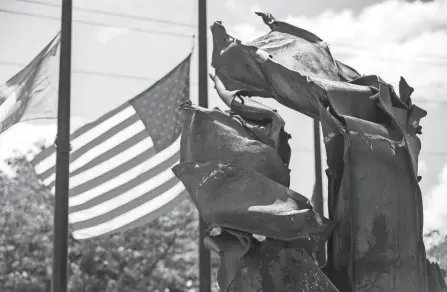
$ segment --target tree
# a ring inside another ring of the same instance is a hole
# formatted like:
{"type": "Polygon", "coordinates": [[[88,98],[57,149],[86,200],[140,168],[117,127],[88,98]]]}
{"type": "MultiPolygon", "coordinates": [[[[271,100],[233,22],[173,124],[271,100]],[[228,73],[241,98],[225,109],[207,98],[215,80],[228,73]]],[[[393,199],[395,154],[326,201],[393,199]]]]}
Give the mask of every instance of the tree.
{"type": "Polygon", "coordinates": [[[443,277],[444,277],[447,282],[447,272],[446,274],[447,266],[447,236],[445,239],[438,244],[434,246],[427,251],[427,255],[429,259],[433,262],[437,262],[442,270],[443,277]]]}
{"type": "MultiPolygon", "coordinates": [[[[198,228],[198,215],[196,209],[188,198],[184,202],[167,214],[144,226],[120,233],[84,241],[78,241],[71,237],[69,243],[69,292],[97,292],[104,291],[111,292],[168,291],[197,291],[198,283],[198,257],[197,248],[198,228]]],[[[48,190],[40,185],[32,167],[24,157],[10,160],[11,166],[18,171],[14,178],[0,173],[0,289],[3,292],[50,291],[52,246],[53,198],[48,190]]],[[[214,259],[214,267],[218,266],[214,259]]]]}

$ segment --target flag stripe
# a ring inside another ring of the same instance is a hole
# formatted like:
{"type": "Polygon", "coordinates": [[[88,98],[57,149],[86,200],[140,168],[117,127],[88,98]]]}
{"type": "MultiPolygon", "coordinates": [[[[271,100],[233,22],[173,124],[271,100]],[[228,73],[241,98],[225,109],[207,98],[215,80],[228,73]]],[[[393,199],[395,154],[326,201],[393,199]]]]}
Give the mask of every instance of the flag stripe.
{"type": "MultiPolygon", "coordinates": [[[[99,137],[95,139],[90,143],[84,145],[70,155],[70,172],[71,174],[75,171],[87,164],[84,157],[84,160],[75,161],[83,155],[87,153],[90,149],[112,137],[115,139],[114,134],[118,133],[118,131],[130,126],[132,126],[139,121],[134,115],[133,118],[129,118],[124,122],[118,125],[116,131],[109,131],[103,134],[99,137]]],[[[55,165],[47,170],[41,173],[40,176],[43,181],[49,179],[46,184],[49,185],[55,178],[55,170],[56,172],[55,165]],[[52,179],[49,178],[52,176],[52,179]]],[[[139,134],[142,134],[148,137],[147,131],[143,129],[139,134]]],[[[115,144],[120,141],[114,141],[115,144]]]]}
{"type": "Polygon", "coordinates": [[[140,174],[149,169],[155,167],[178,152],[180,147],[178,139],[177,141],[156,155],[151,157],[145,161],[125,172],[119,173],[119,175],[111,175],[112,178],[108,180],[101,180],[99,185],[93,178],[94,183],[88,182],[90,188],[86,187],[86,185],[81,186],[72,189],[72,194],[70,197],[70,203],[72,206],[81,204],[116,188],[126,183],[139,176],[140,174]]]}
{"type": "Polygon", "coordinates": [[[111,180],[121,176],[127,173],[134,171],[138,172],[142,161],[146,161],[152,158],[157,154],[154,148],[151,148],[139,155],[130,159],[121,165],[110,171],[97,176],[93,177],[87,181],[72,187],[71,190],[70,196],[76,196],[81,194],[85,192],[96,188],[111,180]]]}
{"type": "MultiPolygon", "coordinates": [[[[141,151],[149,152],[145,157],[149,157],[148,155],[152,156],[156,154],[155,149],[154,151],[152,141],[146,131],[142,131],[124,142],[112,148],[113,149],[119,148],[124,152],[128,154],[130,150],[135,150],[126,158],[123,153],[120,153],[106,160],[104,159],[110,156],[109,151],[101,154],[97,152],[97,157],[94,156],[95,153],[89,153],[89,155],[82,166],[74,169],[71,173],[78,173],[69,176],[73,178],[70,182],[70,187],[74,188],[98,176],[108,170],[111,171],[120,164],[125,162],[122,160],[131,159],[134,155],[145,154],[141,151]],[[79,168],[83,167],[89,165],[90,167],[83,172],[78,172],[79,168]],[[120,148],[121,145],[128,145],[128,149],[120,148]],[[132,146],[129,142],[135,142],[132,146]],[[143,136],[143,140],[141,141],[141,136],[143,136]],[[95,164],[92,162],[94,161],[98,162],[95,164]],[[88,178],[88,174],[92,175],[88,178]],[[99,170],[96,172],[93,170],[99,170]]],[[[54,187],[55,181],[55,173],[53,172],[51,177],[45,180],[44,179],[44,184],[50,188],[54,187]]],[[[136,164],[138,164],[137,160],[136,164]]]]}
{"type": "Polygon", "coordinates": [[[70,172],[70,177],[74,176],[78,174],[110,160],[111,161],[113,157],[117,156],[121,153],[128,150],[135,144],[139,143],[145,139],[148,139],[148,135],[147,131],[142,131],[124,142],[116,146],[105,153],[99,155],[95,158],[81,167],[77,169],[70,172]]]}
{"type": "MultiPolygon", "coordinates": [[[[148,136],[139,142],[135,142],[126,149],[121,149],[120,153],[101,163],[98,163],[89,169],[77,174],[72,176],[73,182],[73,187],[81,184],[89,180],[88,178],[96,177],[105,173],[105,172],[112,171],[119,166],[125,163],[130,159],[137,157],[144,153],[149,151],[153,146],[152,139],[148,136]]],[[[137,138],[139,134],[138,134],[125,141],[133,140],[137,138]]],[[[124,143],[123,142],[114,148],[118,147],[124,143]]],[[[75,170],[76,172],[79,168],[75,170]]]]}
{"type": "Polygon", "coordinates": [[[126,120],[126,121],[117,125],[116,128],[119,128],[119,131],[115,131],[115,129],[107,131],[107,132],[94,139],[89,143],[82,146],[76,151],[73,154],[74,159],[70,162],[70,169],[75,170],[89,162],[95,158],[99,155],[104,153],[139,133],[145,131],[145,127],[143,123],[139,120],[133,121],[132,122],[126,120]],[[113,137],[113,139],[109,138],[113,137]]]}
{"type": "Polygon", "coordinates": [[[116,231],[118,232],[143,225],[167,213],[177,206],[188,197],[189,197],[187,192],[183,187],[183,191],[173,199],[161,207],[153,211],[147,215],[139,218],[131,223],[126,225],[121,228],[118,228],[116,231]]]}
{"type": "Polygon", "coordinates": [[[167,203],[166,203],[161,207],[142,217],[122,227],[117,229],[115,232],[119,232],[147,224],[149,222],[167,213],[177,206],[188,197],[188,193],[183,188],[183,192],[182,192],[173,199],[167,203]]]}
{"type": "Polygon", "coordinates": [[[179,182],[170,169],[166,171],[138,186],[138,190],[130,190],[129,192],[121,194],[120,197],[115,198],[98,205],[93,208],[70,214],[70,221],[72,222],[75,229],[82,229],[101,224],[109,221],[118,216],[125,214],[143,204],[146,202],[162,195],[171,189],[179,182]],[[147,190],[143,189],[147,186],[147,190]]]}
{"type": "MultiPolygon", "coordinates": [[[[89,131],[82,134],[71,140],[71,144],[73,152],[81,147],[115,126],[119,124],[131,116],[136,114],[134,109],[129,104],[128,106],[116,114],[115,116],[111,117],[102,123],[93,128],[89,131]]],[[[51,154],[36,162],[36,171],[39,175],[54,166],[56,160],[55,152],[49,153],[51,154]]]]}
{"type": "MultiPolygon", "coordinates": [[[[38,154],[36,155],[32,161],[33,164],[35,168],[38,165],[45,159],[50,156],[50,155],[56,151],[56,149],[54,145],[52,145],[46,148],[38,154]]],[[[41,172],[37,172],[37,168],[36,171],[36,173],[40,176],[43,171],[41,172]]],[[[54,162],[55,164],[55,161],[54,162]]]]}
{"type": "Polygon", "coordinates": [[[176,186],[161,196],[155,198],[139,206],[135,209],[131,211],[102,224],[82,229],[75,229],[73,236],[78,239],[84,239],[106,234],[124,231],[141,225],[152,220],[169,211],[180,203],[185,198],[186,194],[182,183],[180,181],[176,186]]]}
{"type": "Polygon", "coordinates": [[[93,187],[98,184],[91,184],[93,178],[96,179],[100,177],[104,177],[108,179],[112,178],[132,168],[156,154],[153,148],[152,140],[149,137],[109,160],[105,163],[99,164],[92,168],[71,178],[70,186],[73,188],[77,188],[79,186],[87,184],[88,187],[93,187]]]}
{"type": "MultiPolygon", "coordinates": [[[[79,157],[70,164],[70,169],[75,170],[82,166],[86,164],[97,157],[97,156],[102,154],[116,146],[125,141],[129,138],[140,132],[145,131],[143,123],[140,120],[115,135],[112,139],[107,140],[103,143],[99,145],[94,145],[98,147],[92,148],[79,157]]],[[[44,181],[44,184],[48,185],[55,180],[55,172],[53,175],[44,181]]],[[[78,183],[76,179],[72,182],[71,187],[75,187],[78,183]]]]}
{"type": "Polygon", "coordinates": [[[75,139],[80,136],[87,132],[96,127],[104,122],[117,114],[122,111],[130,105],[127,102],[105,114],[96,120],[83,126],[78,129],[71,135],[71,139],[75,139]]]}
{"type": "MultiPolygon", "coordinates": [[[[118,124],[114,125],[112,128],[101,134],[97,137],[91,140],[89,138],[89,142],[85,144],[72,145],[73,150],[70,156],[70,161],[71,165],[80,157],[87,152],[92,150],[95,146],[99,145],[107,140],[112,137],[116,137],[115,135],[119,133],[124,130],[139,124],[140,121],[137,115],[133,115],[118,124]]],[[[143,125],[139,125],[140,132],[146,129],[140,127],[143,125]]]]}
{"type": "Polygon", "coordinates": [[[178,152],[175,155],[164,161],[155,167],[148,170],[129,182],[125,183],[114,189],[104,193],[99,196],[92,198],[94,199],[89,200],[84,203],[78,205],[74,205],[70,207],[70,213],[77,212],[83,209],[88,209],[107,200],[109,200],[117,197],[121,194],[128,191],[133,189],[147,180],[155,176],[159,173],[169,168],[178,161],[180,156],[178,152]]]}

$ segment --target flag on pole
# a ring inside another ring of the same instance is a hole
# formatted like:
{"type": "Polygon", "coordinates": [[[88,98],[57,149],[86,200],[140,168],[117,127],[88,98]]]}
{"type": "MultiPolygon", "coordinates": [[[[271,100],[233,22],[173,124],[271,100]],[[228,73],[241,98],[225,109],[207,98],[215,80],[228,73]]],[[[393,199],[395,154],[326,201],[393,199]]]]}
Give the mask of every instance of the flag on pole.
{"type": "MultiPolygon", "coordinates": [[[[183,185],[174,175],[170,168],[179,163],[180,137],[183,126],[183,113],[178,107],[189,99],[189,80],[190,54],[183,62],[152,86],[128,102],[104,115],[95,121],[80,128],[71,134],[70,176],[69,221],[73,228],[73,236],[77,239],[86,239],[114,232],[124,231],[145,224],[169,211],[183,200],[186,193],[183,185]]],[[[32,162],[41,181],[54,193],[56,153],[55,147],[51,146],[39,153],[32,162]]]]}
{"type": "Polygon", "coordinates": [[[49,65],[53,62],[57,62],[56,56],[60,41],[60,34],[58,34],[27,66],[15,75],[4,84],[0,86],[0,134],[18,122],[30,120],[52,118],[57,118],[57,91],[58,87],[57,80],[53,80],[55,70],[50,70],[58,67],[49,65]]]}

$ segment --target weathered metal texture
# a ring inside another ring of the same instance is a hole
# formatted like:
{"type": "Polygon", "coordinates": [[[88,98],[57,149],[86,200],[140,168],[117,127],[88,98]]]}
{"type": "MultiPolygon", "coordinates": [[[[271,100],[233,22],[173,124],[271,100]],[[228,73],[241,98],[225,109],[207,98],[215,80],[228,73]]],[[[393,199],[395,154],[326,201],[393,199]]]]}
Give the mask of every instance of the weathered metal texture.
{"type": "Polygon", "coordinates": [[[412,157],[417,157],[420,149],[420,142],[411,126],[407,124],[406,118],[410,116],[395,115],[394,111],[400,113],[401,108],[393,108],[390,97],[393,93],[389,86],[377,79],[369,78],[361,81],[375,88],[379,88],[374,100],[381,111],[376,120],[370,121],[346,115],[339,116],[333,115],[323,108],[320,114],[328,157],[332,219],[340,223],[334,230],[332,242],[332,259],[331,263],[334,282],[340,290],[355,291],[367,291],[371,289],[379,291],[394,291],[400,289],[407,291],[427,291],[425,250],[422,239],[422,202],[412,157]]]}
{"type": "Polygon", "coordinates": [[[202,218],[208,225],[210,230],[220,228],[222,232],[206,238],[205,244],[211,249],[221,254],[221,266],[219,272],[219,285],[222,291],[228,292],[251,291],[279,292],[286,291],[315,291],[334,292],[338,291],[317,265],[309,254],[315,254],[317,243],[326,240],[329,231],[327,221],[312,210],[307,199],[284,186],[255,171],[220,161],[212,161],[205,163],[183,162],[173,168],[174,173],[183,182],[196,205],[202,218]],[[265,239],[258,243],[259,234],[265,239]]]}
{"type": "Polygon", "coordinates": [[[322,272],[305,250],[289,248],[280,243],[268,240],[264,243],[259,243],[254,245],[250,252],[241,258],[233,257],[233,260],[229,259],[232,255],[227,253],[221,256],[227,258],[221,262],[228,264],[220,267],[219,280],[221,291],[230,292],[261,292],[307,291],[318,292],[328,291],[333,292],[338,291],[330,281],[322,272]],[[225,270],[236,271],[234,278],[231,282],[226,282],[222,275],[226,275],[225,270]],[[234,263],[238,265],[234,268],[234,263]]]}
{"type": "Polygon", "coordinates": [[[261,131],[255,132],[251,131],[251,127],[245,120],[216,109],[211,110],[203,108],[190,104],[186,104],[181,107],[186,113],[186,124],[182,133],[180,160],[183,162],[190,161],[202,163],[210,161],[221,161],[254,170],[283,185],[288,186],[290,182],[289,169],[286,162],[280,156],[273,146],[275,142],[268,135],[261,131]],[[261,142],[265,141],[269,143],[261,142]]]}
{"type": "MultiPolygon", "coordinates": [[[[294,291],[300,287],[305,287],[299,291],[337,291],[309,255],[315,254],[318,243],[326,240],[330,231],[329,221],[313,211],[308,199],[288,188],[290,179],[288,165],[290,154],[290,148],[287,142],[289,136],[284,130],[284,122],[274,110],[239,95],[239,100],[230,99],[229,104],[233,111],[223,112],[217,109],[210,110],[187,103],[181,107],[187,114],[187,121],[184,127],[181,144],[181,163],[173,168],[174,173],[182,180],[199,211],[200,215],[209,228],[220,228],[221,232],[214,236],[206,236],[205,243],[207,247],[221,254],[221,267],[219,273],[219,284],[222,291],[294,291]],[[253,234],[269,238],[261,243],[254,239],[253,234]]],[[[224,95],[227,89],[220,87],[218,80],[214,79],[220,93],[224,95]]]]}
{"type": "Polygon", "coordinates": [[[423,214],[422,209],[422,199],[417,176],[417,159],[421,145],[416,134],[420,132],[419,120],[426,115],[425,111],[412,104],[410,96],[413,90],[402,78],[398,96],[392,87],[376,76],[362,76],[352,68],[335,60],[326,43],[311,33],[282,22],[275,21],[271,15],[259,13],[272,30],[269,34],[249,43],[242,43],[228,35],[221,23],[215,23],[212,27],[214,41],[213,62],[218,77],[228,90],[267,98],[272,97],[281,103],[302,113],[321,120],[324,132],[328,163],[330,220],[336,225],[330,243],[329,268],[332,279],[340,291],[429,291],[427,264],[422,235],[423,214]]]}
{"type": "Polygon", "coordinates": [[[327,220],[313,211],[307,198],[253,170],[224,162],[215,160],[205,163],[185,162],[173,167],[174,174],[181,179],[199,210],[202,218],[211,228],[222,227],[265,236],[270,238],[292,242],[302,242],[312,250],[314,245],[322,239],[327,229],[327,220]]]}
{"type": "Polygon", "coordinates": [[[337,161],[343,168],[338,197],[332,219],[344,223],[334,230],[333,247],[333,278],[339,290],[356,291],[400,291],[426,291],[425,251],[420,233],[417,213],[419,202],[414,201],[420,193],[416,186],[408,160],[404,141],[398,131],[389,125],[373,123],[346,116],[344,118],[345,126],[337,123],[330,128],[326,127],[322,116],[323,130],[329,148],[342,148],[344,152],[344,162],[337,161]],[[341,136],[338,141],[334,140],[336,136],[341,136]]]}

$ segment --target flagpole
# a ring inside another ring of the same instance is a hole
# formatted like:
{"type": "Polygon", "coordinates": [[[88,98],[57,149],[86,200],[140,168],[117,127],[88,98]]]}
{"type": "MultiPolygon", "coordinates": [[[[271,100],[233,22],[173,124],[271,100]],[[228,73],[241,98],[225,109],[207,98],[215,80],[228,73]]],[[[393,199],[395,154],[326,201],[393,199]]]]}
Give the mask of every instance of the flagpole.
{"type": "MultiPolygon", "coordinates": [[[[322,166],[321,153],[320,130],[320,124],[318,120],[315,119],[313,120],[314,136],[315,174],[315,189],[314,207],[313,205],[315,211],[323,216],[324,214],[323,192],[322,179],[322,166]]],[[[321,244],[319,250],[317,254],[317,259],[320,264],[324,264],[326,261],[325,244],[321,244]]]]}
{"type": "MultiPolygon", "coordinates": [[[[208,88],[207,57],[207,0],[198,0],[198,49],[199,57],[198,55],[199,65],[199,106],[204,107],[208,107],[208,88]]],[[[206,225],[200,217],[199,230],[199,262],[200,292],[211,292],[211,260],[210,251],[204,247],[204,241],[206,225]]]]}
{"type": "Polygon", "coordinates": [[[70,107],[71,73],[71,52],[72,30],[72,0],[62,0],[60,62],[58,104],[58,119],[56,145],[57,150],[56,165],[55,198],[53,248],[52,275],[52,292],[67,292],[68,258],[68,209],[69,187],[69,163],[70,141],[70,107]]]}

